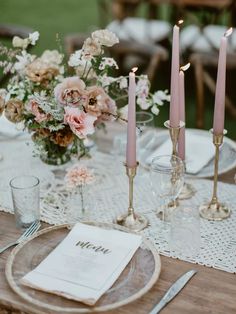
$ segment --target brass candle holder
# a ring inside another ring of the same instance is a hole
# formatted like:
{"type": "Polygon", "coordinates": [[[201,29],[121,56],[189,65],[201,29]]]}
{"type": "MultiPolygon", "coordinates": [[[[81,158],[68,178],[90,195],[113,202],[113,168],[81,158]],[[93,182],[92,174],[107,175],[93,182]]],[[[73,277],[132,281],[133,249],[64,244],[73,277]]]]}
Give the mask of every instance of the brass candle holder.
{"type": "Polygon", "coordinates": [[[180,131],[181,128],[185,126],[185,123],[182,121],[180,121],[180,125],[177,127],[171,127],[170,122],[169,120],[168,120],[164,122],[164,126],[169,129],[170,136],[172,144],[172,155],[178,157],[177,149],[177,145],[180,131]]]}
{"type": "Polygon", "coordinates": [[[227,135],[227,133],[226,129],[222,134],[217,135],[213,133],[213,130],[210,131],[213,135],[213,143],[215,146],[215,151],[214,172],[214,176],[213,193],[211,201],[209,203],[201,205],[199,208],[200,212],[200,216],[205,219],[210,220],[216,221],[220,221],[229,217],[231,213],[231,211],[225,204],[221,203],[218,201],[217,192],[218,172],[219,156],[219,149],[223,142],[223,138],[226,133],[227,135]]]}
{"type": "Polygon", "coordinates": [[[148,221],[146,217],[142,215],[134,213],[133,202],[133,192],[134,178],[136,174],[138,163],[137,161],[137,165],[134,167],[129,167],[125,164],[126,169],[126,173],[129,179],[129,201],[128,212],[118,217],[117,216],[116,223],[118,224],[128,228],[133,231],[140,231],[147,227],[148,225],[148,221]]]}

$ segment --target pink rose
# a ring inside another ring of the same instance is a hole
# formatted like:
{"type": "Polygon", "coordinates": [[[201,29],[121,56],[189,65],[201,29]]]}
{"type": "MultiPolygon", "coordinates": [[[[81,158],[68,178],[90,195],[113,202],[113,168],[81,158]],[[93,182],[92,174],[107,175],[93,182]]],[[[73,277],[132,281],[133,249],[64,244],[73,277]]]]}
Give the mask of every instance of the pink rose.
{"type": "Polygon", "coordinates": [[[86,138],[87,135],[92,134],[93,134],[95,130],[94,127],[94,123],[97,118],[96,117],[82,111],[77,108],[69,107],[65,107],[64,123],[68,124],[70,127],[72,131],[78,138],[82,139],[86,138]]]}
{"type": "Polygon", "coordinates": [[[85,83],[78,77],[74,76],[76,77],[70,77],[66,78],[60,83],[55,87],[54,92],[55,97],[58,102],[63,105],[68,105],[78,107],[76,106],[82,105],[86,99],[85,83]]]}
{"type": "Polygon", "coordinates": [[[39,123],[50,120],[51,116],[52,115],[44,113],[35,100],[31,99],[28,104],[27,106],[27,110],[31,112],[35,117],[35,121],[39,123]]]}

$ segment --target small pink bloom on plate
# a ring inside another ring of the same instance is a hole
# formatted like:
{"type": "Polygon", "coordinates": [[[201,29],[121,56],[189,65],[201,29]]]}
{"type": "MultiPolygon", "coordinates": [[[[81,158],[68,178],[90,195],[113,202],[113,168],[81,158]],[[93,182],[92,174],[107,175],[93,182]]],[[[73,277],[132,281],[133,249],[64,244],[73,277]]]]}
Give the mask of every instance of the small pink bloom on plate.
{"type": "Polygon", "coordinates": [[[55,97],[58,102],[63,105],[68,105],[76,107],[78,107],[79,105],[83,105],[83,103],[86,99],[85,84],[80,78],[75,76],[76,77],[70,77],[66,78],[60,83],[55,87],[54,92],[55,97]]]}
{"type": "Polygon", "coordinates": [[[92,134],[93,134],[95,130],[94,125],[95,120],[98,118],[82,111],[77,108],[69,107],[65,107],[64,123],[68,124],[70,127],[72,131],[78,138],[82,139],[86,138],[87,135],[92,134]]]}

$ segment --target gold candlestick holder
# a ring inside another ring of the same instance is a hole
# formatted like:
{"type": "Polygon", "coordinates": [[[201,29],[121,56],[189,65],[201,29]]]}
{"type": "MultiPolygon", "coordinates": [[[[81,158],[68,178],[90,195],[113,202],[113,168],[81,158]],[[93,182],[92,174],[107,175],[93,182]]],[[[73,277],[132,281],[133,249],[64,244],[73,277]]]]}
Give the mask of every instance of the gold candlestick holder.
{"type": "Polygon", "coordinates": [[[164,122],[164,126],[169,129],[170,136],[172,144],[172,155],[178,157],[177,149],[177,145],[180,131],[181,128],[185,126],[185,123],[182,121],[180,121],[180,125],[177,127],[172,127],[169,120],[168,120],[164,122]]]}
{"type": "Polygon", "coordinates": [[[226,129],[222,134],[217,135],[213,133],[213,130],[210,131],[213,135],[213,143],[215,146],[215,151],[214,172],[214,176],[213,193],[211,201],[209,203],[201,205],[199,208],[200,212],[200,216],[205,219],[210,220],[216,221],[220,221],[229,217],[231,213],[231,211],[225,204],[221,203],[218,201],[217,192],[218,172],[219,156],[219,149],[223,142],[223,138],[226,133],[227,135],[227,133],[226,129]]]}
{"type": "Polygon", "coordinates": [[[148,225],[148,221],[146,217],[142,215],[134,213],[133,202],[133,192],[134,178],[136,174],[138,163],[137,161],[137,165],[134,167],[129,167],[125,164],[126,169],[126,173],[129,179],[129,203],[128,212],[118,217],[117,216],[116,223],[118,224],[128,228],[133,231],[140,231],[147,227],[148,225]]]}

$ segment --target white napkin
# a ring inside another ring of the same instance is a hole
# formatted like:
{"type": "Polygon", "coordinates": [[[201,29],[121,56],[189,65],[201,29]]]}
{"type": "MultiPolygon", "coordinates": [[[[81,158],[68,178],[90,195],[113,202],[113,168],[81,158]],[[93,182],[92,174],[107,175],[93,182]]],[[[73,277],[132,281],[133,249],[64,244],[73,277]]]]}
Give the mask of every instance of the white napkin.
{"type": "MultiPolygon", "coordinates": [[[[188,173],[195,174],[199,172],[214,156],[215,151],[212,142],[212,137],[209,132],[209,136],[198,134],[192,133],[194,132],[186,129],[186,169],[188,173]]],[[[172,150],[172,146],[170,138],[169,138],[157,148],[157,149],[150,154],[146,160],[147,164],[151,164],[152,159],[156,156],[160,155],[164,155],[171,154],[172,150]]]]}
{"type": "Polygon", "coordinates": [[[129,262],[141,243],[141,236],[127,233],[115,230],[107,230],[96,227],[83,224],[77,223],[66,238],[32,271],[22,278],[22,283],[31,287],[59,295],[82,302],[89,305],[94,305],[101,296],[109,289],[119,276],[129,262]]]}

